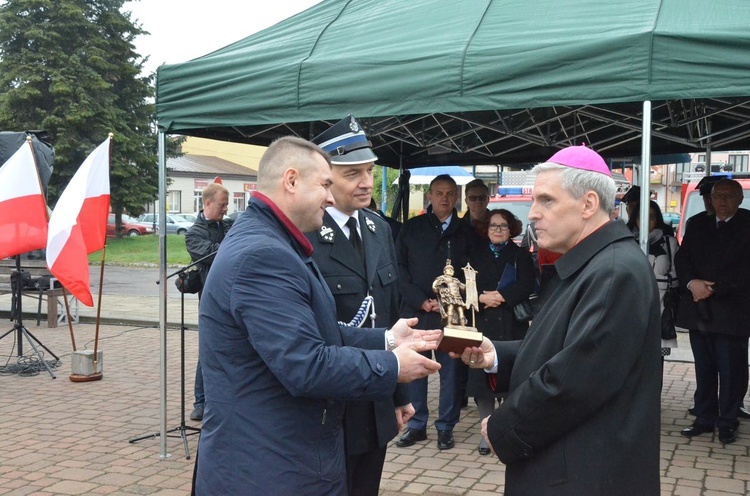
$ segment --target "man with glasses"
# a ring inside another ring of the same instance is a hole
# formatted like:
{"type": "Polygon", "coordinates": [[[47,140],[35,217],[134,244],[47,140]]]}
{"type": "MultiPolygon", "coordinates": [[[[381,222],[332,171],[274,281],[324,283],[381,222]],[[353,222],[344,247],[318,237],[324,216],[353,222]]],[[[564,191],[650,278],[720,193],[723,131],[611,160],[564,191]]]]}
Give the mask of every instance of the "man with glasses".
{"type": "Polygon", "coordinates": [[[462,220],[472,227],[476,227],[477,221],[481,219],[488,211],[487,207],[489,202],[489,191],[488,187],[482,179],[475,179],[465,185],[465,199],[468,210],[465,214],[462,220]]]}
{"type": "Polygon", "coordinates": [[[691,347],[695,360],[696,387],[694,411],[696,418],[691,426],[682,430],[681,434],[689,438],[718,429],[718,440],[725,445],[737,440],[738,417],[747,388],[747,351],[750,332],[750,313],[747,303],[750,299],[750,259],[746,256],[750,249],[750,219],[739,210],[743,197],[742,186],[735,180],[723,179],[714,184],[710,194],[714,213],[692,218],[686,230],[682,245],[675,255],[675,265],[680,285],[688,290],[681,298],[676,325],[689,329],[691,347]]]}

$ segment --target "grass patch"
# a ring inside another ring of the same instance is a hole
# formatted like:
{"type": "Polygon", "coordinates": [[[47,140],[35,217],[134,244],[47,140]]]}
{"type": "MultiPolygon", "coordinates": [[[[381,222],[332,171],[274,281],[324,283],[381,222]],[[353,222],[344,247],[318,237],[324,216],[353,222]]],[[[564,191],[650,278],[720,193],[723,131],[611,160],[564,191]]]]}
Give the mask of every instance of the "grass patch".
{"type": "MultiPolygon", "coordinates": [[[[138,236],[107,239],[105,263],[116,265],[159,265],[159,236],[153,235],[138,236]]],[[[191,259],[185,248],[185,235],[169,234],[166,236],[167,256],[167,264],[172,265],[186,265],[190,263],[191,259]]],[[[88,255],[89,262],[97,264],[101,263],[102,252],[98,251],[88,255]]]]}

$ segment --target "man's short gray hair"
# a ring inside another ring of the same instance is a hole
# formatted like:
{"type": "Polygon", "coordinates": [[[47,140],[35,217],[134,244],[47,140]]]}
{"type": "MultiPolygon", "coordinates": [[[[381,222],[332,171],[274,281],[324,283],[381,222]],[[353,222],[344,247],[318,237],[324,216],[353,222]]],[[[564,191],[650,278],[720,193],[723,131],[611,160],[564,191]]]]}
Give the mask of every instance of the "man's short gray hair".
{"type": "Polygon", "coordinates": [[[613,213],[616,190],[616,185],[612,178],[601,173],[584,170],[565,166],[551,162],[545,162],[536,165],[532,170],[532,173],[537,174],[542,172],[555,171],[560,171],[561,187],[566,191],[574,198],[579,199],[588,191],[592,191],[598,196],[600,203],[600,208],[609,215],[613,213]]]}

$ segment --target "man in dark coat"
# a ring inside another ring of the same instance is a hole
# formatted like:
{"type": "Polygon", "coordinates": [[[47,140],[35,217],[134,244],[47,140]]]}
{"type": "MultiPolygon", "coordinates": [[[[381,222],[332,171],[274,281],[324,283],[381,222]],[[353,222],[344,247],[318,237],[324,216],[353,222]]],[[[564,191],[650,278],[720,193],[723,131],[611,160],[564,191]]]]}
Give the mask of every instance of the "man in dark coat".
{"type": "Polygon", "coordinates": [[[477,224],[489,211],[487,207],[489,203],[489,189],[486,184],[482,179],[475,179],[464,185],[465,195],[465,200],[467,207],[467,211],[461,219],[467,222],[472,228],[476,228],[477,224]]]}
{"type": "MultiPolygon", "coordinates": [[[[194,223],[185,234],[185,240],[186,248],[193,262],[203,259],[198,265],[202,285],[204,284],[214,258],[208,255],[216,253],[221,242],[231,226],[232,221],[223,219],[227,211],[229,199],[228,190],[220,184],[212,183],[202,191],[203,208],[194,223]]],[[[194,421],[202,421],[205,398],[200,360],[197,360],[194,387],[194,401],[193,410],[190,414],[189,418],[194,421]]],[[[198,295],[200,300],[202,290],[198,295]]]]}
{"type": "Polygon", "coordinates": [[[569,147],[555,154],[547,163],[537,165],[530,220],[535,222],[539,245],[564,255],[555,263],[556,275],[541,291],[542,305],[523,341],[492,343],[485,338],[481,348],[467,348],[460,357],[471,366],[487,370],[498,391],[507,385],[508,394],[503,404],[482,422],[483,434],[496,455],[507,465],[505,495],[558,495],[657,496],[660,492],[659,462],[661,370],[659,296],[651,268],[624,224],[610,219],[616,189],[604,159],[586,147],[569,147]]]}
{"type": "Polygon", "coordinates": [[[734,442],[737,437],[738,417],[747,388],[747,350],[750,333],[750,312],[747,305],[750,300],[750,260],[746,257],[750,250],[750,218],[739,210],[744,191],[738,181],[723,179],[714,184],[711,193],[712,213],[692,217],[684,236],[682,246],[675,256],[675,265],[680,286],[686,288],[678,308],[677,325],[689,329],[691,346],[695,359],[696,384],[694,413],[696,418],[691,426],[681,431],[684,436],[691,437],[718,429],[719,441],[725,444],[734,442]]]}
{"type": "Polygon", "coordinates": [[[297,138],[284,137],[271,144],[260,160],[258,175],[258,189],[249,202],[248,212],[239,217],[221,245],[206,282],[200,309],[200,356],[206,388],[206,402],[195,476],[196,495],[328,495],[343,496],[347,494],[342,419],[346,400],[378,400],[392,397],[397,382],[408,382],[436,371],[439,365],[416,352],[433,349],[440,332],[411,329],[417,320],[399,320],[390,330],[353,328],[337,324],[334,300],[312,257],[312,247],[303,233],[320,229],[325,208],[334,203],[330,191],[332,176],[327,155],[313,143],[297,138]]]}
{"type": "MultiPolygon", "coordinates": [[[[462,276],[460,269],[466,265],[471,228],[457,215],[455,208],[457,189],[455,181],[448,175],[439,175],[432,180],[427,197],[430,203],[426,213],[405,221],[396,244],[399,263],[399,275],[402,299],[401,317],[418,317],[420,326],[431,328],[441,327],[440,307],[432,288],[434,280],[441,275],[448,259],[456,269],[457,275],[462,276]]],[[[458,423],[468,369],[460,362],[451,359],[446,352],[435,351],[436,360],[441,363],[439,410],[435,425],[438,432],[438,448],[442,450],[454,448],[453,428],[458,423]]],[[[395,444],[400,447],[410,446],[427,438],[426,431],[429,414],[427,403],[427,379],[416,381],[410,385],[411,397],[416,413],[408,422],[408,428],[395,444]]]]}
{"type": "MultiPolygon", "coordinates": [[[[330,189],[336,205],[327,208],[323,218],[323,226],[317,231],[308,233],[307,237],[314,249],[313,256],[336,302],[337,320],[348,323],[355,318],[365,297],[370,296],[373,300],[370,309],[357,324],[375,327],[389,327],[398,320],[398,267],[393,240],[389,226],[379,215],[368,209],[372,198],[374,162],[377,158],[370,147],[370,143],[354,117],[350,115],[311,141],[331,154],[333,184],[330,189]]],[[[385,457],[387,444],[414,413],[408,394],[408,385],[398,385],[393,398],[376,401],[348,401],[344,418],[347,450],[347,481],[350,496],[377,496],[385,457]]]]}

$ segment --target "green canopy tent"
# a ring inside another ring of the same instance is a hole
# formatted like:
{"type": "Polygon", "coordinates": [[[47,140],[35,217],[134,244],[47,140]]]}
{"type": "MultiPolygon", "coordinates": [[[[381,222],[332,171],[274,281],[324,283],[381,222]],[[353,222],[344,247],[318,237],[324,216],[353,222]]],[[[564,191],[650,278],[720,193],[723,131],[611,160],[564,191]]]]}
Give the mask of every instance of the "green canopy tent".
{"type": "MultiPolygon", "coordinates": [[[[350,112],[364,125],[382,165],[401,167],[456,164],[531,163],[546,159],[563,146],[585,142],[607,158],[642,155],[642,183],[646,184],[651,154],[750,148],[750,3],[746,0],[534,0],[324,0],[308,10],[210,54],[182,64],[161,66],[157,72],[157,116],[159,133],[160,205],[165,206],[166,186],[165,134],[179,134],[263,145],[280,136],[294,134],[309,139],[350,112]]],[[[162,287],[166,276],[166,241],[161,234],[162,287]]],[[[162,339],[165,344],[166,293],[162,294],[162,339]]],[[[162,369],[162,399],[166,394],[162,369]]],[[[162,432],[162,453],[167,451],[162,432]]]]}
{"type": "Polygon", "coordinates": [[[570,142],[586,142],[608,157],[641,155],[642,101],[653,101],[653,153],[672,153],[706,149],[736,149],[750,145],[750,2],[739,0],[623,0],[618,2],[569,0],[411,0],[325,0],[306,11],[226,47],[190,62],[159,67],[157,74],[157,119],[164,132],[264,145],[281,135],[294,134],[310,138],[351,111],[364,125],[383,164],[393,166],[505,163],[530,163],[542,160],[570,142]]]}

